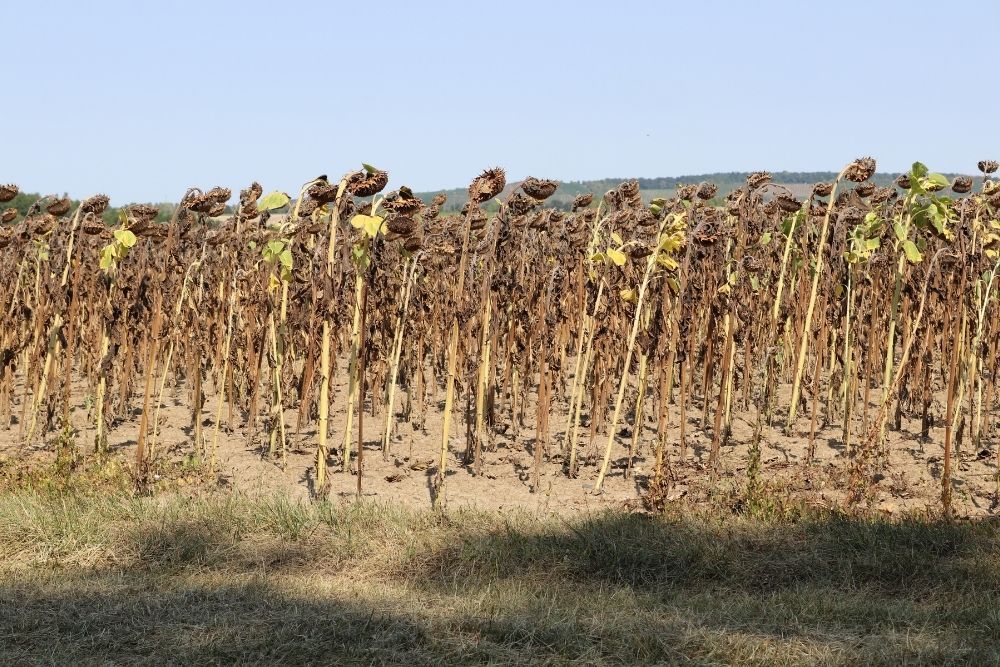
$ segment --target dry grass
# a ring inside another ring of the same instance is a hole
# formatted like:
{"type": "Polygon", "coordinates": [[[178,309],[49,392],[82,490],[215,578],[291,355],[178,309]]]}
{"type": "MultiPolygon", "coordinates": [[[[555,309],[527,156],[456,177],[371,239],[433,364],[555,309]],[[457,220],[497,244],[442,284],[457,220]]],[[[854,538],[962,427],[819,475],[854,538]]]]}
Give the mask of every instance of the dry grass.
{"type": "Polygon", "coordinates": [[[286,499],[218,495],[196,500],[40,494],[13,491],[0,494],[0,658],[4,664],[412,663],[585,664],[985,664],[1000,661],[1000,531],[994,523],[956,524],[869,521],[832,515],[746,517],[705,510],[677,511],[663,517],[610,513],[567,521],[519,513],[458,513],[441,515],[376,505],[297,504],[286,499]]]}

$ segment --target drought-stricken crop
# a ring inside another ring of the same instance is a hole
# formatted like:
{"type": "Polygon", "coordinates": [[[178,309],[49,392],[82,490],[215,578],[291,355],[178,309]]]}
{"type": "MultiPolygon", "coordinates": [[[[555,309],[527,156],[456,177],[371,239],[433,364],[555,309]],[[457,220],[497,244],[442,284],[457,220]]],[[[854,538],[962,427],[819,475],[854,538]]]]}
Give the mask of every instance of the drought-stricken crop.
{"type": "MultiPolygon", "coordinates": [[[[166,454],[158,436],[168,388],[191,415],[184,455],[216,470],[220,438],[241,432],[250,446],[283,467],[290,452],[309,449],[314,461],[308,473],[313,494],[329,493],[332,465],[356,476],[356,494],[363,495],[366,449],[413,460],[413,442],[440,410],[433,461],[428,462],[431,497],[440,506],[455,475],[483,476],[485,455],[503,448],[531,452],[523,482],[541,492],[546,469],[591,481],[586,493],[601,493],[609,477],[634,478],[648,507],[656,510],[698,479],[711,488],[726,473],[740,502],[759,502],[768,486],[763,451],[782,446],[789,469],[812,485],[821,469],[851,503],[871,501],[880,484],[898,483],[894,451],[911,450],[936,473],[943,513],[951,513],[958,475],[974,460],[999,479],[995,419],[1000,309],[995,298],[1000,268],[1000,183],[992,179],[998,163],[982,160],[979,177],[946,178],[917,163],[891,187],[874,186],[875,161],[864,157],[845,166],[833,182],[816,184],[803,199],[762,171],[722,197],[711,182],[681,187],[669,198],[645,199],[636,181],[574,200],[571,211],[547,205],[559,183],[534,177],[510,184],[502,168],[488,169],[472,181],[460,215],[442,215],[443,195],[425,202],[405,186],[389,191],[389,173],[368,165],[331,181],[325,175],[306,182],[295,197],[251,184],[228,215],[228,188],[188,189],[164,224],[148,204],[120,208],[116,226],[103,220],[109,197],[41,198],[23,216],[11,207],[1,217],[0,423],[23,450],[71,446],[74,429],[88,430],[97,453],[107,451],[110,432],[127,432],[137,487],[150,484],[152,466],[166,454]],[[823,432],[836,455],[821,460],[816,448],[823,432]],[[381,434],[366,443],[366,412],[381,434]],[[345,399],[341,420],[330,414],[337,397],[345,399]]],[[[17,186],[1,185],[0,203],[15,199],[17,186]]]]}

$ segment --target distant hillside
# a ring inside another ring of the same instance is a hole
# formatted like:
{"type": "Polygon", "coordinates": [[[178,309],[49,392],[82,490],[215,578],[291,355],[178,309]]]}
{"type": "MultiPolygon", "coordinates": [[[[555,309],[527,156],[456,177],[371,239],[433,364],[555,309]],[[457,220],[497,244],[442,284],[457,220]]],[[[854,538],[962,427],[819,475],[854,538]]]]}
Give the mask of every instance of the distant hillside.
{"type": "MultiPolygon", "coordinates": [[[[673,177],[637,178],[645,199],[671,196],[679,186],[707,181],[715,183],[719,188],[719,197],[723,197],[733,190],[744,185],[749,172],[723,172],[673,177]]],[[[599,197],[629,178],[608,178],[598,180],[561,182],[558,190],[548,202],[558,208],[569,209],[572,201],[577,195],[590,192],[599,197]]],[[[837,172],[796,172],[782,171],[773,173],[773,183],[798,187],[791,188],[798,196],[803,194],[803,186],[810,186],[818,182],[835,180],[837,172]]],[[[466,201],[467,192],[464,188],[415,193],[428,203],[436,194],[443,193],[449,197],[442,210],[448,212],[459,211],[466,201]]],[[[877,173],[872,180],[880,186],[890,185],[900,173],[877,173]]],[[[507,194],[518,184],[515,180],[508,185],[501,197],[507,194]]],[[[946,174],[950,180],[956,174],[946,174]]]]}

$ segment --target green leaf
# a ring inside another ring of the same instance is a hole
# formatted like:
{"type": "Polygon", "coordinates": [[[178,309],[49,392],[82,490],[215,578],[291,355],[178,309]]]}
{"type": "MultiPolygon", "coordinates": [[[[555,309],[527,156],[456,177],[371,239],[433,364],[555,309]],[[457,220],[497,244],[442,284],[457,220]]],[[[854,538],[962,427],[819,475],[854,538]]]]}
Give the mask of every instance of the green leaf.
{"type": "Polygon", "coordinates": [[[369,164],[363,163],[362,165],[364,170],[369,174],[372,174],[378,172],[379,170],[373,166],[369,164]]]}
{"type": "Polygon", "coordinates": [[[879,238],[873,238],[865,240],[865,246],[867,250],[872,250],[880,248],[881,242],[879,238]]]}
{"type": "Polygon", "coordinates": [[[619,250],[611,248],[607,248],[606,254],[611,260],[615,264],[620,267],[626,265],[627,257],[624,253],[619,250]]]}
{"type": "Polygon", "coordinates": [[[919,162],[914,162],[911,168],[911,178],[918,179],[923,177],[928,174],[928,169],[923,163],[919,162]]]}
{"type": "Polygon", "coordinates": [[[926,181],[934,184],[942,188],[948,187],[949,183],[948,179],[941,174],[937,173],[932,173],[927,176],[926,181]]]}
{"type": "Polygon", "coordinates": [[[893,231],[896,237],[900,241],[905,241],[906,237],[906,232],[904,228],[899,222],[893,224],[893,231]]]}
{"type": "Polygon", "coordinates": [[[760,239],[759,244],[761,246],[765,246],[770,243],[772,239],[772,235],[770,231],[764,233],[760,239]]]}
{"type": "Polygon", "coordinates": [[[611,232],[611,237],[615,244],[619,246],[622,246],[624,242],[621,236],[615,232],[611,232]]]}
{"type": "Polygon", "coordinates": [[[278,240],[272,240],[263,248],[262,255],[265,261],[272,263],[276,261],[285,248],[285,242],[278,240]]]}
{"type": "Polygon", "coordinates": [[[261,199],[258,204],[258,209],[260,212],[269,211],[274,211],[282,208],[286,206],[290,203],[290,198],[288,194],[277,191],[273,191],[261,199]]]}
{"type": "Polygon", "coordinates": [[[114,230],[114,238],[123,246],[126,248],[130,248],[134,246],[137,241],[136,235],[132,232],[128,230],[114,230]]]}
{"type": "Polygon", "coordinates": [[[922,255],[915,244],[909,240],[904,240],[902,246],[908,261],[915,264],[922,261],[922,255]]]}
{"type": "Polygon", "coordinates": [[[286,248],[279,254],[278,258],[281,264],[285,267],[290,269],[292,266],[292,254],[290,248],[286,248]]]}
{"type": "Polygon", "coordinates": [[[361,244],[355,244],[352,248],[352,259],[360,272],[367,270],[370,260],[366,250],[361,244]]]}

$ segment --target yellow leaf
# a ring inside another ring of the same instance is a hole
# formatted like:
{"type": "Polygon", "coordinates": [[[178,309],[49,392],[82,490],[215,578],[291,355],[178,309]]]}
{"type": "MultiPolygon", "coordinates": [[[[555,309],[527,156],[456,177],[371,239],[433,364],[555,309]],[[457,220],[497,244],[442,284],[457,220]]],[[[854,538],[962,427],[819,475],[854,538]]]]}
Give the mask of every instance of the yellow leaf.
{"type": "Polygon", "coordinates": [[[619,250],[611,248],[607,248],[606,254],[618,267],[624,266],[627,260],[627,256],[619,250]]]}
{"type": "Polygon", "coordinates": [[[666,254],[661,253],[656,256],[656,262],[668,270],[673,271],[677,270],[679,265],[673,258],[666,254]]]}
{"type": "Polygon", "coordinates": [[[371,238],[376,237],[380,230],[384,219],[380,216],[370,216],[362,214],[358,214],[353,217],[351,221],[352,226],[356,228],[361,229],[371,238]]]}

